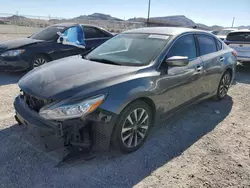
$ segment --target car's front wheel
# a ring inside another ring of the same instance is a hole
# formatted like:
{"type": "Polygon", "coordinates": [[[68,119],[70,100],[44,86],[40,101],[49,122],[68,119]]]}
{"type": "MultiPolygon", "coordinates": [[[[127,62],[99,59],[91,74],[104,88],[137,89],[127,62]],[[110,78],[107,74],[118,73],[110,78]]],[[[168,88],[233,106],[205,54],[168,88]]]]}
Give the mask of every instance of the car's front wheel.
{"type": "Polygon", "coordinates": [[[48,62],[49,62],[49,60],[46,56],[42,55],[36,55],[33,59],[31,63],[31,69],[36,68],[48,62]]]}
{"type": "Polygon", "coordinates": [[[127,106],[121,113],[119,116],[112,135],[112,144],[114,147],[122,152],[127,153],[132,152],[140,148],[145,141],[147,137],[153,122],[153,119],[152,110],[148,104],[143,101],[135,101],[127,106]]]}

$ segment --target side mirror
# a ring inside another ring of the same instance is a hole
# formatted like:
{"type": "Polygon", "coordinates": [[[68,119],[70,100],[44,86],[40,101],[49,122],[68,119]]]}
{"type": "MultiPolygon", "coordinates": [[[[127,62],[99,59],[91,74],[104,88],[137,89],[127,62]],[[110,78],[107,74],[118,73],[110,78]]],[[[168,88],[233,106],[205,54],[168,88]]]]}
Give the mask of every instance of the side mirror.
{"type": "Polygon", "coordinates": [[[188,57],[184,56],[173,56],[165,60],[165,63],[169,64],[167,65],[171,67],[177,66],[178,67],[187,66],[189,62],[189,61],[188,57]]]}
{"type": "Polygon", "coordinates": [[[58,32],[57,33],[58,37],[59,36],[57,41],[58,43],[62,43],[63,44],[66,39],[64,35],[62,34],[64,33],[58,32]]]}
{"type": "Polygon", "coordinates": [[[64,38],[60,36],[59,39],[59,43],[63,43],[64,39],[64,38]]]}
{"type": "Polygon", "coordinates": [[[58,34],[56,35],[59,35],[59,37],[62,37],[63,35],[60,31],[56,33],[58,34]]]}

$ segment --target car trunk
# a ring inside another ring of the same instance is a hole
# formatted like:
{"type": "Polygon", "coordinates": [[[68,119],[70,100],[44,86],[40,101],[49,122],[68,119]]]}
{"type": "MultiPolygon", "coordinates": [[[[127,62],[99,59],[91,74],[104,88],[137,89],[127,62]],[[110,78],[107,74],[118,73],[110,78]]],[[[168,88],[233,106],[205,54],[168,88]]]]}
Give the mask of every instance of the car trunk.
{"type": "Polygon", "coordinates": [[[250,57],[250,31],[248,32],[240,32],[230,33],[227,37],[227,44],[236,51],[237,51],[239,57],[250,57]]]}

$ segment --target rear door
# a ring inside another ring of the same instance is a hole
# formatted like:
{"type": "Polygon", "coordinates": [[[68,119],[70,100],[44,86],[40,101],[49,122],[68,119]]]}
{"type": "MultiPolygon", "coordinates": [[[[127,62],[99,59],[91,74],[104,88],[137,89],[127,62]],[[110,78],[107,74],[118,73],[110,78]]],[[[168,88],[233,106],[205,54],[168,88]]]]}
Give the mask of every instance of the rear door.
{"type": "Polygon", "coordinates": [[[112,37],[112,36],[98,28],[90,26],[83,26],[83,28],[85,36],[86,50],[89,50],[98,46],[107,40],[112,37]]]}
{"type": "Polygon", "coordinates": [[[203,62],[204,68],[204,78],[203,87],[204,91],[208,94],[210,94],[217,90],[219,79],[220,81],[221,74],[223,70],[223,66],[225,59],[225,54],[222,48],[222,43],[214,37],[210,35],[202,34],[198,34],[196,35],[199,48],[199,54],[203,62]]]}
{"type": "Polygon", "coordinates": [[[236,51],[237,51],[239,60],[241,57],[242,59],[246,58],[250,58],[250,31],[248,32],[236,32],[230,33],[227,37],[227,41],[228,45],[236,51]]]}

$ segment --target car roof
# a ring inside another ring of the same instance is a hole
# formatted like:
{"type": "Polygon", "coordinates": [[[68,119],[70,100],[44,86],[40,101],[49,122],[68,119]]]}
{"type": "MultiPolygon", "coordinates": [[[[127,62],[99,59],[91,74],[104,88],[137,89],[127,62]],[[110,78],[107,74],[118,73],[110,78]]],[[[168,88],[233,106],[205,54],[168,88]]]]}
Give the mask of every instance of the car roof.
{"type": "Polygon", "coordinates": [[[238,29],[240,30],[236,30],[229,33],[231,33],[244,32],[250,32],[250,29],[238,29]]]}
{"type": "Polygon", "coordinates": [[[93,25],[87,24],[72,23],[71,23],[60,23],[52,25],[53,26],[69,27],[71,27],[77,25],[86,26],[97,27],[98,29],[98,27],[93,25]]]}
{"type": "Polygon", "coordinates": [[[225,28],[221,30],[230,30],[237,31],[239,29],[235,28],[225,28]]]}
{"type": "Polygon", "coordinates": [[[210,33],[205,31],[195,29],[179,27],[145,27],[147,28],[142,28],[129,30],[122,33],[141,33],[154,34],[171,35],[177,35],[188,32],[197,32],[210,33]]]}
{"type": "Polygon", "coordinates": [[[56,26],[67,27],[71,27],[79,24],[76,23],[57,23],[59,24],[55,24],[51,26],[56,26]]]}

